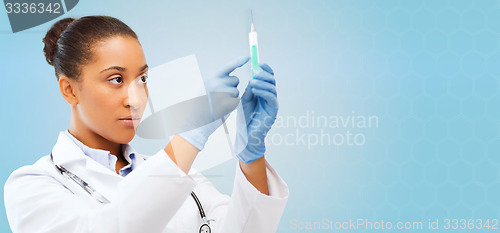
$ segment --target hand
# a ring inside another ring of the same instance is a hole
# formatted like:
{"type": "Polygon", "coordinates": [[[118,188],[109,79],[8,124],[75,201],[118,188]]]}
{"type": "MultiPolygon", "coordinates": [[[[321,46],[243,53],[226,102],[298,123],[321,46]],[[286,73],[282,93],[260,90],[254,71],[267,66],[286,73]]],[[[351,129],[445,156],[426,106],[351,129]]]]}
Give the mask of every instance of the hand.
{"type": "Polygon", "coordinates": [[[198,119],[189,119],[189,124],[196,125],[195,129],[178,134],[201,151],[203,149],[209,137],[223,122],[227,117],[237,106],[239,102],[239,92],[237,88],[239,81],[238,77],[230,75],[233,71],[247,63],[249,59],[248,57],[242,57],[228,64],[217,74],[206,79],[204,85],[205,83],[207,102],[205,102],[209,108],[208,114],[199,114],[205,106],[193,106],[192,113],[194,115],[208,115],[206,116],[194,116],[198,119]],[[200,127],[199,128],[200,122],[209,122],[208,124],[204,124],[200,127]],[[206,117],[209,120],[205,120],[206,117]]]}
{"type": "Polygon", "coordinates": [[[266,64],[260,64],[261,70],[255,74],[253,79],[250,80],[241,98],[242,108],[238,108],[238,123],[235,146],[236,155],[240,161],[248,164],[262,157],[265,151],[265,145],[264,140],[271,127],[275,122],[278,110],[278,106],[276,86],[273,70],[266,64]]]}

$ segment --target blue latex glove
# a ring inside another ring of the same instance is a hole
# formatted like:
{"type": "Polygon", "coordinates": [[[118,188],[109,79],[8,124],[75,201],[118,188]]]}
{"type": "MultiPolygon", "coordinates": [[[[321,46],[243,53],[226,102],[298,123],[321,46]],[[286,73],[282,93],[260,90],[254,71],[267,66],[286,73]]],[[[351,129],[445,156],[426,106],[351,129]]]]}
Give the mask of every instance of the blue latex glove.
{"type": "MultiPolygon", "coordinates": [[[[189,131],[178,134],[191,144],[200,150],[204,149],[204,147],[209,137],[217,128],[221,126],[223,122],[222,118],[226,119],[229,114],[235,109],[239,102],[239,92],[237,88],[239,81],[238,77],[230,75],[233,71],[247,63],[249,59],[248,57],[244,57],[237,59],[227,65],[223,68],[217,74],[206,79],[204,83],[206,92],[208,97],[208,103],[210,110],[209,123],[205,125],[189,131]]],[[[197,109],[193,109],[193,114],[197,114],[197,109]]]]}
{"type": "Polygon", "coordinates": [[[250,80],[241,99],[242,108],[238,108],[238,123],[235,148],[236,154],[240,161],[247,163],[251,163],[264,155],[265,151],[265,145],[264,140],[271,127],[275,122],[278,110],[278,106],[276,86],[273,70],[266,64],[260,64],[261,70],[255,74],[253,79],[250,80]]]}

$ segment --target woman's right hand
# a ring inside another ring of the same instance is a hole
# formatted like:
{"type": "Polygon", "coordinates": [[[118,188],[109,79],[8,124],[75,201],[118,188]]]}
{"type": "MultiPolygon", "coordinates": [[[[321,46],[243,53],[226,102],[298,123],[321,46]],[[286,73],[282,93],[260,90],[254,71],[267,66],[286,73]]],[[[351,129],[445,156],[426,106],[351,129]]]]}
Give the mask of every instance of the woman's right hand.
{"type": "MultiPolygon", "coordinates": [[[[209,136],[220,126],[227,117],[239,104],[239,92],[237,88],[239,81],[238,77],[230,75],[233,71],[247,63],[249,59],[248,57],[243,57],[235,60],[224,67],[215,75],[208,78],[204,81],[210,112],[209,123],[186,132],[180,133],[179,135],[200,151],[204,148],[209,136]]],[[[193,109],[192,114],[196,114],[197,109],[193,109]]]]}

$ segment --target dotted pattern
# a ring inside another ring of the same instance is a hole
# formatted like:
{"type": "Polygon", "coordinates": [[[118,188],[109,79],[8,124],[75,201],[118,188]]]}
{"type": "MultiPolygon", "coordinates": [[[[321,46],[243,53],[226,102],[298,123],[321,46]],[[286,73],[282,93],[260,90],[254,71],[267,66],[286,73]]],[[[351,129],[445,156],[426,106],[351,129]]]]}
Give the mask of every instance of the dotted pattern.
{"type": "MultiPolygon", "coordinates": [[[[259,36],[260,58],[275,69],[282,116],[302,116],[308,111],[315,111],[316,115],[349,115],[353,111],[361,115],[377,115],[380,120],[379,128],[362,130],[368,140],[363,147],[314,146],[310,150],[301,145],[268,145],[266,158],[289,185],[291,194],[277,232],[302,232],[290,229],[290,220],[311,221],[357,219],[396,221],[416,221],[440,218],[500,218],[500,90],[500,0],[284,0],[196,1],[166,1],[140,5],[115,1],[81,1],[70,13],[77,17],[89,14],[108,14],[126,21],[139,35],[151,67],[192,53],[196,54],[203,75],[212,74],[225,63],[248,52],[249,9],[253,8],[255,23],[259,36]]],[[[33,29],[41,32],[2,36],[5,67],[5,77],[16,77],[9,80],[9,85],[0,85],[5,96],[17,101],[3,101],[13,115],[3,115],[2,122],[24,122],[20,130],[18,124],[5,124],[0,127],[10,135],[0,135],[7,142],[4,154],[15,154],[4,166],[3,180],[16,168],[40,157],[40,151],[50,151],[56,138],[54,132],[67,127],[67,107],[53,84],[53,72],[46,64],[41,54],[40,39],[49,25],[33,29]],[[34,106],[31,98],[9,87],[21,85],[39,97],[34,106]],[[34,143],[28,150],[19,155],[19,148],[25,148],[25,141],[34,143]],[[43,73],[46,77],[30,80],[36,85],[26,85],[26,77],[39,77],[43,73]],[[42,114],[34,120],[32,115],[47,111],[54,114],[42,114]],[[25,106],[33,108],[30,114],[16,114],[27,113],[25,106]],[[33,69],[24,69],[27,63],[33,69]]],[[[220,190],[230,194],[233,176],[220,178],[209,177],[220,190]]],[[[234,174],[234,161],[230,162],[207,174],[234,174]]],[[[273,128],[268,135],[295,132],[294,128],[273,128]]],[[[3,228],[8,232],[5,213],[1,213],[3,228]]],[[[5,30],[10,30],[5,20],[1,22],[5,30]]],[[[306,133],[313,130],[299,129],[306,133]]]]}
{"type": "MultiPolygon", "coordinates": [[[[312,50],[330,63],[331,72],[326,77],[318,77],[325,86],[318,95],[308,96],[312,105],[314,101],[330,102],[336,108],[329,108],[323,113],[341,115],[355,110],[361,114],[380,116],[379,129],[365,131],[368,142],[361,148],[319,148],[303,152],[309,161],[289,168],[306,172],[301,174],[290,174],[291,194],[289,205],[284,215],[279,232],[290,232],[291,218],[303,221],[340,220],[363,218],[392,221],[426,221],[434,218],[486,218],[500,218],[500,104],[499,80],[500,68],[500,0],[474,1],[431,0],[425,1],[306,1],[298,3],[294,9],[299,9],[304,16],[300,25],[305,31],[300,36],[309,43],[298,41],[301,50],[312,50]],[[317,37],[315,46],[310,44],[313,37],[317,37]],[[297,180],[309,179],[310,184],[297,180]],[[313,29],[306,29],[313,24],[313,29]]],[[[319,67],[314,59],[307,67],[319,67]]],[[[311,79],[303,79],[304,85],[311,85],[311,79]]],[[[288,114],[301,114],[298,109],[288,114]]]]}

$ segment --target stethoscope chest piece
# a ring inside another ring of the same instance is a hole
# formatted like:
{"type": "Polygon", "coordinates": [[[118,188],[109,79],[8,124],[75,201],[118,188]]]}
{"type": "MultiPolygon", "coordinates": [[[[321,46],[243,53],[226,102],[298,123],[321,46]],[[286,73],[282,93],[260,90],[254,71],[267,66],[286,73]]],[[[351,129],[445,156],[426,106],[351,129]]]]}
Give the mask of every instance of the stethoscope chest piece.
{"type": "Polygon", "coordinates": [[[206,224],[201,225],[199,232],[202,233],[211,233],[211,229],[209,225],[205,223],[206,224]]]}

